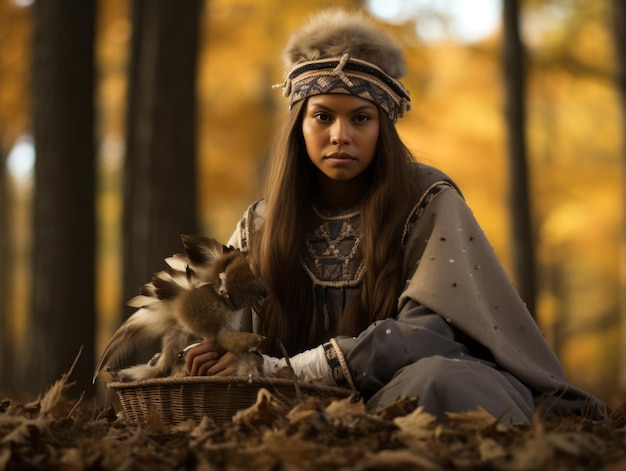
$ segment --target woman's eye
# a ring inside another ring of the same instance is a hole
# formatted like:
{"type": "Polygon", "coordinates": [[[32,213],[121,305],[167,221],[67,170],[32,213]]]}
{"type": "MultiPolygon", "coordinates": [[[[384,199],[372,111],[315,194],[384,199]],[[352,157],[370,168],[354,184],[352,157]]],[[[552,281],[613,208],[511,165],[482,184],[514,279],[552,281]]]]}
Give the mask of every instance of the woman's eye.
{"type": "Polygon", "coordinates": [[[370,119],[371,118],[367,115],[361,114],[363,115],[358,115],[354,117],[355,122],[360,123],[365,123],[369,121],[370,119]]]}
{"type": "Polygon", "coordinates": [[[314,116],[314,118],[318,120],[318,121],[327,122],[331,120],[331,118],[328,114],[324,113],[316,113],[314,116]]]}

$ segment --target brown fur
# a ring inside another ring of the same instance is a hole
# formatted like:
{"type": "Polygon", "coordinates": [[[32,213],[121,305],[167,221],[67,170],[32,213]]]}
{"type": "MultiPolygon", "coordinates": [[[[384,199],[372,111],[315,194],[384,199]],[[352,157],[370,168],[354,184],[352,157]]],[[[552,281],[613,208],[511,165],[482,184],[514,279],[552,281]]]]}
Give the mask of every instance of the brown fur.
{"type": "MultiPolygon", "coordinates": [[[[248,307],[265,296],[265,287],[259,276],[253,273],[244,254],[238,250],[224,247],[212,239],[195,236],[182,236],[187,254],[174,256],[167,259],[169,268],[154,275],[153,280],[142,288],[140,295],[132,299],[128,304],[140,308],[114,334],[103,354],[96,371],[96,376],[105,365],[111,365],[111,372],[118,380],[136,380],[173,375],[178,376],[187,374],[179,354],[184,348],[198,338],[213,339],[226,351],[243,354],[257,350],[265,339],[261,336],[246,332],[238,332],[233,324],[235,311],[248,307]],[[161,338],[162,350],[150,363],[119,370],[115,365],[120,363],[128,351],[148,338],[161,338]]],[[[260,373],[260,357],[250,354],[236,374],[260,373]]]]}
{"type": "Polygon", "coordinates": [[[288,42],[284,52],[284,58],[287,68],[291,69],[294,65],[308,61],[334,57],[339,57],[348,52],[352,57],[367,61],[378,66],[389,75],[395,78],[402,77],[406,72],[406,67],[402,54],[402,49],[395,43],[394,39],[373,26],[372,22],[361,13],[350,13],[340,9],[332,9],[322,11],[316,15],[304,26],[292,35],[288,42]]]}

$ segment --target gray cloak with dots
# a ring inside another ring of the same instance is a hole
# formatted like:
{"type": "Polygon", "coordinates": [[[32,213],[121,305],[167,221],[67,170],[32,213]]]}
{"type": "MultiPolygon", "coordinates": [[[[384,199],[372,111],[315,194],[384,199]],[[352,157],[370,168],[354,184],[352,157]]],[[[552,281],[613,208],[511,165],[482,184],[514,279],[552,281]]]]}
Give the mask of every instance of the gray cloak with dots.
{"type": "MultiPolygon", "coordinates": [[[[401,396],[418,397],[419,403],[429,412],[441,418],[448,412],[461,412],[481,407],[505,422],[520,423],[530,417],[538,404],[545,410],[558,412],[566,410],[604,418],[607,409],[602,402],[568,383],[562,367],[517,293],[475,218],[454,183],[440,171],[417,163],[414,168],[421,195],[407,219],[402,242],[405,251],[404,266],[407,281],[398,303],[398,316],[376,322],[357,337],[338,336],[335,329],[343,306],[358,293],[360,264],[346,258],[358,229],[358,216],[348,213],[343,221],[340,214],[321,221],[317,239],[323,234],[339,259],[336,266],[349,267],[349,273],[337,276],[338,271],[319,268],[330,266],[328,246],[316,251],[314,244],[309,244],[311,253],[303,255],[303,263],[313,282],[319,311],[330,317],[323,322],[328,325],[326,338],[320,338],[336,384],[357,389],[372,408],[383,408],[401,396]]],[[[249,238],[262,223],[264,210],[262,202],[249,208],[229,243],[246,251],[249,238]]],[[[260,321],[252,314],[245,329],[260,331],[260,321]]]]}

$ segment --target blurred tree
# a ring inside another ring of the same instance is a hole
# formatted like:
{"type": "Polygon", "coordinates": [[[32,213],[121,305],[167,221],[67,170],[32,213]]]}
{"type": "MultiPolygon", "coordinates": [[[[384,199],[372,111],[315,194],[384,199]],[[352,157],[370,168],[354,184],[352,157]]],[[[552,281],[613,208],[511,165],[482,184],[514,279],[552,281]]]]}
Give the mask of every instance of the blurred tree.
{"type": "Polygon", "coordinates": [[[13,391],[13,364],[15,355],[13,350],[12,337],[10,330],[8,314],[8,303],[7,299],[9,274],[9,231],[5,229],[9,226],[8,221],[8,201],[9,197],[8,192],[6,164],[6,156],[0,147],[0,265],[0,384],[2,384],[2,393],[8,393],[13,391]]]}
{"type": "Polygon", "coordinates": [[[626,182],[626,4],[621,0],[612,0],[612,7],[613,25],[616,66],[616,82],[621,104],[622,153],[621,157],[622,183],[622,204],[620,244],[621,248],[621,261],[620,272],[621,277],[620,302],[621,336],[619,372],[619,386],[626,391],[626,191],[624,183],[626,182]]]}
{"type": "Polygon", "coordinates": [[[93,350],[95,317],[94,294],[94,105],[93,100],[94,84],[93,49],[95,9],[93,0],[48,0],[35,3],[32,10],[34,25],[32,97],[33,107],[33,131],[36,155],[33,211],[34,223],[32,307],[26,351],[27,363],[22,381],[24,392],[40,393],[68,370],[82,345],[86,346],[73,374],[80,390],[89,386],[94,364],[93,350]]]}
{"type": "Polygon", "coordinates": [[[137,294],[142,285],[149,281],[153,273],[163,268],[163,259],[182,249],[179,234],[197,232],[196,211],[196,78],[199,26],[202,0],[179,1],[175,0],[134,0],[132,4],[132,45],[128,92],[123,229],[123,301],[137,294]]]}
{"type": "Polygon", "coordinates": [[[526,150],[525,125],[526,116],[525,103],[525,53],[519,30],[519,0],[503,0],[503,59],[505,86],[507,136],[509,161],[510,204],[512,219],[512,243],[514,277],[519,293],[533,315],[535,315],[535,302],[536,298],[534,236],[532,228],[526,150]]]}
{"type": "Polygon", "coordinates": [[[10,308],[16,276],[14,269],[18,262],[14,254],[14,245],[11,237],[14,229],[9,216],[14,210],[11,195],[12,188],[10,176],[7,172],[6,161],[7,155],[18,137],[25,130],[28,112],[28,76],[27,66],[29,62],[28,39],[30,33],[28,9],[19,7],[11,2],[0,1],[0,389],[6,393],[16,390],[14,373],[16,368],[15,362],[16,354],[14,349],[16,342],[14,324],[15,315],[10,308]]]}

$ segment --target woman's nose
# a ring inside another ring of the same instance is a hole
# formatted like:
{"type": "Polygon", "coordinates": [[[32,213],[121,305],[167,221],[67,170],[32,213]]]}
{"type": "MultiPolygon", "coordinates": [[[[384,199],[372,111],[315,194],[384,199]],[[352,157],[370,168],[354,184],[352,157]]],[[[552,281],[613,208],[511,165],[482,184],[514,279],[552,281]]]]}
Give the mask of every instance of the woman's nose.
{"type": "Polygon", "coordinates": [[[341,119],[336,119],[332,126],[331,131],[331,143],[334,145],[344,145],[348,143],[350,139],[350,131],[348,123],[341,119]]]}

